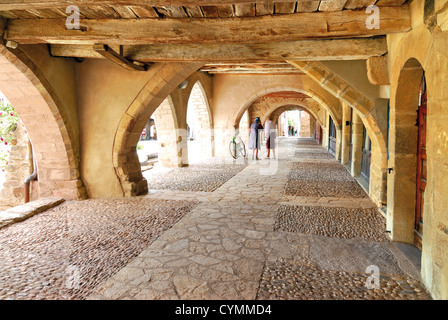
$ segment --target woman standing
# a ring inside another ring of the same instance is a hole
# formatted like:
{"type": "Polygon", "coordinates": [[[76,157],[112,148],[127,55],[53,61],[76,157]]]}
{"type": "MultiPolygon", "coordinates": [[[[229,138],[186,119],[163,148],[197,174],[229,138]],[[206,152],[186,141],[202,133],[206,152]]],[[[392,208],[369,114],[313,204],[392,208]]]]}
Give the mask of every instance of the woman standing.
{"type": "Polygon", "coordinates": [[[256,160],[259,160],[258,156],[258,152],[260,148],[260,141],[259,130],[263,130],[263,126],[261,125],[261,121],[259,117],[256,117],[254,123],[252,123],[250,130],[249,145],[249,149],[252,149],[252,159],[253,161],[254,157],[255,154],[256,160]]]}
{"type": "Polygon", "coordinates": [[[265,128],[264,126],[265,131],[265,134],[267,138],[266,144],[267,152],[267,159],[269,159],[271,150],[272,150],[274,160],[275,158],[275,142],[277,134],[276,135],[276,130],[275,125],[270,119],[268,116],[265,122],[265,128]]]}

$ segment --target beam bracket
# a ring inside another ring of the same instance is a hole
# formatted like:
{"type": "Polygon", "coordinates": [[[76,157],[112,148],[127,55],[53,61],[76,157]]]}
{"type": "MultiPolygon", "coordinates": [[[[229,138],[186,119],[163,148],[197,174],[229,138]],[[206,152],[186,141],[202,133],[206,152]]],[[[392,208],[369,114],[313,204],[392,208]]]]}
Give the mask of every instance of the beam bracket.
{"type": "Polygon", "coordinates": [[[148,70],[150,64],[146,64],[134,61],[128,59],[116,52],[107,45],[101,44],[93,44],[93,50],[107,59],[115,63],[128,70],[133,71],[144,71],[148,70]]]}

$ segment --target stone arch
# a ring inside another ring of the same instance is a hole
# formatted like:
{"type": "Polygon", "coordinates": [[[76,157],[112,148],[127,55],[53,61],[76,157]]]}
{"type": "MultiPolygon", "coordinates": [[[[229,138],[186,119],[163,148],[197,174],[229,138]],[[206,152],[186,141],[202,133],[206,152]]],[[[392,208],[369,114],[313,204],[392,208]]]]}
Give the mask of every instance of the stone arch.
{"type": "MultiPolygon", "coordinates": [[[[355,110],[357,110],[362,117],[362,120],[371,138],[373,143],[385,154],[386,148],[386,140],[379,127],[375,112],[375,103],[356,89],[346,81],[319,62],[297,61],[289,61],[289,63],[295,66],[306,74],[315,81],[323,88],[355,110]]],[[[335,119],[334,115],[331,115],[334,121],[335,119]]],[[[339,127],[339,124],[334,123],[339,127]]]]}
{"type": "Polygon", "coordinates": [[[199,79],[193,86],[190,92],[187,109],[187,121],[190,125],[189,135],[198,142],[197,150],[189,150],[189,154],[191,151],[200,153],[201,158],[208,158],[214,156],[214,145],[213,124],[213,120],[207,96],[204,88],[199,79]],[[193,122],[193,126],[191,126],[191,122],[193,122]]]}
{"type": "MultiPolygon", "coordinates": [[[[160,63],[152,66],[154,72],[147,83],[133,101],[121,118],[114,139],[112,160],[115,172],[120,182],[121,187],[124,196],[134,196],[147,193],[147,181],[143,177],[136,149],[141,133],[149,118],[163,101],[167,98],[170,93],[174,91],[181,82],[202,66],[200,63],[160,63]]],[[[184,138],[183,135],[178,135],[177,140],[181,143],[184,138]]]]}
{"type": "Polygon", "coordinates": [[[87,197],[81,180],[78,169],[79,155],[78,151],[74,146],[75,138],[66,114],[60,106],[61,102],[52,87],[38,67],[19,49],[12,51],[0,44],[0,89],[15,108],[26,129],[33,147],[34,156],[37,164],[38,178],[37,182],[32,183],[32,196],[37,198],[49,196],[59,196],[69,199],[81,199],[87,197]]]}
{"type": "Polygon", "coordinates": [[[302,88],[290,87],[279,87],[275,87],[262,89],[251,96],[251,97],[238,112],[233,121],[233,126],[237,129],[241,118],[246,110],[253,104],[255,100],[267,94],[276,92],[287,91],[302,93],[306,95],[311,99],[318,103],[330,113],[335,121],[335,124],[339,127],[341,127],[342,111],[342,107],[338,101],[330,102],[327,98],[322,95],[311,90],[307,90],[302,88]]]}
{"type": "MultiPolygon", "coordinates": [[[[416,121],[416,113],[419,103],[419,91],[422,78],[424,74],[424,69],[418,60],[414,58],[410,58],[404,64],[399,73],[397,87],[393,102],[393,107],[391,114],[391,131],[389,167],[393,169],[387,180],[388,188],[388,198],[392,204],[391,208],[392,216],[392,236],[395,241],[413,243],[413,237],[416,197],[417,148],[418,127],[415,125],[416,121]]],[[[431,89],[428,89],[428,116],[431,112],[430,99],[431,89]]]]}
{"type": "Polygon", "coordinates": [[[318,103],[314,103],[313,106],[309,105],[299,104],[287,104],[270,111],[266,114],[262,120],[263,122],[268,116],[270,117],[272,121],[277,122],[278,117],[284,112],[286,111],[293,110],[302,110],[308,113],[316,119],[319,123],[319,125],[323,126],[324,124],[324,118],[320,117],[318,113],[321,109],[318,103]]]}
{"type": "Polygon", "coordinates": [[[313,119],[318,121],[321,126],[321,122],[318,120],[317,115],[314,111],[310,111],[309,109],[304,107],[300,105],[285,105],[278,108],[269,114],[264,118],[266,118],[269,116],[272,121],[276,124],[279,130],[280,130],[278,122],[279,117],[285,112],[288,111],[298,110],[303,111],[309,115],[310,119],[310,134],[315,132],[314,131],[314,126],[315,122],[312,126],[311,124],[311,120],[313,119]]]}

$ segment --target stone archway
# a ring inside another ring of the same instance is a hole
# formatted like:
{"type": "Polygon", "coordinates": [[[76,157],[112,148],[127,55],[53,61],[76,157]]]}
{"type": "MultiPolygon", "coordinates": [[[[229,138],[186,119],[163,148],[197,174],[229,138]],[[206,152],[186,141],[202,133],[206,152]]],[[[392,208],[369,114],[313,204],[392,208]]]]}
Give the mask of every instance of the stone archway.
{"type": "Polygon", "coordinates": [[[84,199],[86,195],[78,170],[79,155],[78,151],[74,146],[74,135],[66,116],[60,107],[60,101],[50,85],[38,68],[28,57],[19,50],[12,52],[0,44],[0,89],[16,110],[26,129],[32,144],[37,165],[38,177],[37,182],[32,183],[31,189],[32,195],[31,199],[49,196],[59,196],[69,199],[84,199]]]}
{"type": "Polygon", "coordinates": [[[199,80],[193,85],[189,99],[187,109],[187,124],[189,128],[188,132],[189,144],[188,151],[189,149],[189,162],[193,159],[200,159],[214,157],[214,146],[213,123],[210,109],[204,88],[199,80]]]}
{"type": "Polygon", "coordinates": [[[315,129],[314,127],[316,119],[320,123],[317,119],[315,113],[311,112],[306,108],[302,107],[298,105],[285,105],[275,110],[265,117],[269,117],[275,124],[276,122],[279,132],[278,136],[281,136],[281,129],[279,126],[279,118],[284,112],[297,110],[302,111],[306,114],[301,116],[301,128],[300,137],[314,137],[314,131],[315,129]],[[303,135],[302,127],[304,124],[304,120],[308,122],[306,127],[308,128],[307,135],[303,135]]]}
{"type": "MultiPolygon", "coordinates": [[[[124,196],[135,196],[145,194],[148,192],[147,181],[143,177],[140,164],[137,153],[136,147],[142,131],[150,117],[159,106],[177,87],[181,82],[203,65],[199,63],[161,63],[153,66],[155,72],[127,109],[121,118],[114,139],[112,160],[115,172],[120,182],[121,187],[124,196]]],[[[180,144],[186,137],[186,133],[180,135],[178,131],[176,140],[180,144]]]]}
{"type": "MultiPolygon", "coordinates": [[[[414,223],[416,200],[417,145],[418,129],[416,125],[416,114],[419,104],[419,94],[420,86],[424,72],[423,67],[417,59],[412,58],[406,61],[399,74],[396,92],[391,105],[393,106],[390,117],[391,124],[390,129],[390,152],[389,167],[392,169],[387,179],[388,191],[388,208],[392,221],[392,240],[409,243],[413,243],[414,223]]],[[[430,100],[428,97],[428,111],[431,112],[430,100]]],[[[431,94],[430,88],[427,95],[431,94]]]]}
{"type": "Polygon", "coordinates": [[[317,103],[325,109],[331,115],[334,120],[336,125],[340,128],[342,119],[342,107],[338,100],[333,101],[329,101],[326,97],[313,91],[300,88],[288,87],[272,87],[274,88],[264,89],[253,95],[249,101],[240,109],[234,119],[233,124],[234,128],[238,128],[239,123],[244,113],[255,101],[261,97],[271,93],[280,92],[295,92],[303,94],[307,96],[310,100],[307,104],[317,103]]]}

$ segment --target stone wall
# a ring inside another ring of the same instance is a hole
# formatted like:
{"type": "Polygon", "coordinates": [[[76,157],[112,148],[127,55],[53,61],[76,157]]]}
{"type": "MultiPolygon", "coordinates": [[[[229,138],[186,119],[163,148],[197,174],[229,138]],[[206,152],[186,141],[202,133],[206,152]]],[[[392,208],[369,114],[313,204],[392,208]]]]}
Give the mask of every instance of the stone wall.
{"type": "Polygon", "coordinates": [[[448,159],[448,54],[448,32],[443,29],[443,19],[447,13],[447,6],[443,7],[444,1],[435,1],[432,14],[428,13],[423,0],[411,1],[412,30],[403,34],[388,35],[389,52],[388,58],[391,87],[390,136],[388,168],[392,168],[387,180],[387,215],[388,227],[392,232],[392,238],[397,241],[412,242],[415,212],[416,140],[416,110],[418,106],[418,95],[421,79],[424,71],[428,90],[427,143],[426,147],[427,157],[427,183],[424,197],[423,220],[422,279],[435,299],[448,299],[448,210],[448,159]],[[433,22],[428,24],[428,16],[434,17],[433,22]]]}

